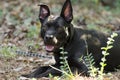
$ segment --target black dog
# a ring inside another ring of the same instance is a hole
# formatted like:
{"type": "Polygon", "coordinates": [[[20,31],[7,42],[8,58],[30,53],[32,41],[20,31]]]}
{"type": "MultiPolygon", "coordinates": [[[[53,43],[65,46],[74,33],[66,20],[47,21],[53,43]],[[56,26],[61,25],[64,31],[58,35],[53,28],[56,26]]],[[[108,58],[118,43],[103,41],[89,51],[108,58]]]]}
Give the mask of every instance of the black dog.
{"type": "MultiPolygon", "coordinates": [[[[67,61],[68,59],[68,63],[72,71],[76,70],[81,73],[86,74],[87,74],[88,70],[88,69],[84,63],[84,57],[82,62],[80,59],[81,57],[86,55],[88,49],[88,53],[92,53],[96,63],[95,66],[99,66],[99,64],[101,60],[102,55],[101,51],[101,47],[105,47],[106,45],[107,37],[110,35],[106,35],[100,32],[99,32],[92,30],[86,30],[75,28],[73,26],[71,23],[71,22],[73,18],[73,12],[70,0],[66,0],[66,1],[63,6],[60,16],[56,18],[50,19],[50,12],[48,6],[44,5],[40,5],[40,9],[39,18],[42,25],[41,30],[41,37],[43,38],[46,50],[49,52],[54,52],[54,55],[56,62],[53,66],[57,68],[58,68],[61,66],[59,57],[61,56],[60,53],[60,47],[64,47],[64,50],[69,53],[66,55],[68,56],[67,61]],[[87,46],[89,47],[86,47],[87,46]]],[[[109,50],[110,54],[107,58],[107,65],[105,68],[106,71],[113,71],[119,64],[120,66],[120,32],[118,32],[118,36],[115,39],[115,41],[113,45],[114,46],[110,51],[109,50]]],[[[48,66],[44,66],[46,67],[41,67],[36,70],[32,73],[27,75],[23,75],[26,77],[33,77],[37,78],[42,77],[46,77],[50,74],[58,76],[62,73],[48,66]]]]}

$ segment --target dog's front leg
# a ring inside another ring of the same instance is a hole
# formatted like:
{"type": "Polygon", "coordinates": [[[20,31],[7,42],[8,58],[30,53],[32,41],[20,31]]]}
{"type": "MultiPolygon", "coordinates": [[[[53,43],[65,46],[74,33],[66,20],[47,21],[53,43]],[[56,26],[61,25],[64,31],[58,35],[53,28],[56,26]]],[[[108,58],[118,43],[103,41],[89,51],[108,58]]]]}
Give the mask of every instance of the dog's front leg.
{"type": "Polygon", "coordinates": [[[61,72],[56,69],[60,69],[56,66],[54,64],[51,68],[49,65],[49,68],[44,72],[42,74],[36,75],[36,78],[44,77],[48,77],[49,75],[50,74],[54,76],[60,76],[61,74],[61,72]],[[52,69],[52,67],[53,67],[53,68],[52,69]]]}
{"type": "MultiPolygon", "coordinates": [[[[77,54],[77,51],[75,55],[74,53],[74,56],[69,57],[68,61],[70,65],[74,67],[74,68],[78,70],[79,73],[85,75],[90,75],[88,73],[88,69],[85,63],[84,64],[84,60],[80,60],[80,57],[82,57],[82,54],[85,54],[83,53],[78,52],[77,54]]],[[[73,71],[74,71],[74,70],[73,69],[73,71]]]]}
{"type": "Polygon", "coordinates": [[[45,67],[40,67],[31,73],[29,74],[21,75],[24,77],[31,78],[35,78],[39,75],[45,72],[49,67],[50,66],[43,66],[45,67]]]}
{"type": "Polygon", "coordinates": [[[79,61],[76,59],[73,60],[74,65],[77,69],[80,74],[87,76],[90,75],[88,73],[88,69],[86,65],[83,63],[85,62],[79,61]]]}

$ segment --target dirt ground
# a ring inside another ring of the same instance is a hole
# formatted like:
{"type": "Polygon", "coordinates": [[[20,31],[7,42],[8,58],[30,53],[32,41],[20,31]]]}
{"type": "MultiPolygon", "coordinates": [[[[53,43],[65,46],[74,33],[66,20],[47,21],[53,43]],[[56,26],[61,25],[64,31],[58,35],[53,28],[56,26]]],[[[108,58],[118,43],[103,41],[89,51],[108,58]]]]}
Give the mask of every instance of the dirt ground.
{"type": "MultiPolygon", "coordinates": [[[[26,1],[19,0],[13,1],[15,0],[0,0],[0,45],[5,46],[16,46],[16,48],[22,51],[27,51],[34,52],[45,55],[43,54],[47,53],[44,50],[43,42],[42,41],[40,37],[39,39],[40,24],[38,20],[39,7],[37,5],[44,2],[44,3],[49,5],[52,12],[52,14],[58,14],[61,9],[62,5],[64,2],[64,0],[58,0],[60,1],[54,0],[24,0],[26,1]]],[[[82,4],[76,3],[73,4],[74,14],[74,19],[73,24],[78,27],[86,28],[90,29],[95,28],[96,30],[100,30],[106,32],[104,33],[108,33],[111,31],[119,30],[120,28],[120,15],[116,14],[114,14],[110,11],[99,8],[100,10],[97,10],[98,8],[92,8],[91,4],[89,8],[82,4]]],[[[9,50],[4,49],[4,50],[0,48],[0,54],[5,55],[9,55],[6,57],[7,56],[2,56],[0,55],[0,80],[20,80],[20,75],[28,73],[32,71],[37,67],[42,65],[46,65],[54,63],[54,59],[45,59],[29,57],[19,56],[15,56],[11,55],[12,52],[9,52],[11,54],[6,54],[9,50]]],[[[116,72],[112,72],[111,75],[104,79],[107,80],[120,80],[120,72],[119,70],[116,72]],[[110,79],[107,78],[109,77],[110,79]]],[[[80,80],[95,80],[91,78],[81,77],[80,80]]],[[[43,79],[38,79],[41,80],[50,80],[47,78],[41,78],[43,79]]]]}

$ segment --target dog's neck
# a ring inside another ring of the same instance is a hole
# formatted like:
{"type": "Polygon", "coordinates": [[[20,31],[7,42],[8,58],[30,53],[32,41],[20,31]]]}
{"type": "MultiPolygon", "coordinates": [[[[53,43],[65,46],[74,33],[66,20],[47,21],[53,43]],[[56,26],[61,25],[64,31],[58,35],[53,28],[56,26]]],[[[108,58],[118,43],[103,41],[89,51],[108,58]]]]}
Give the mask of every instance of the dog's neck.
{"type": "Polygon", "coordinates": [[[69,32],[70,35],[68,40],[68,44],[71,43],[74,33],[75,30],[74,29],[73,25],[71,23],[70,27],[71,25],[70,30],[70,34],[69,32]]]}
{"type": "Polygon", "coordinates": [[[74,34],[75,29],[74,28],[72,24],[70,24],[69,29],[69,34],[68,39],[67,39],[65,44],[64,47],[65,49],[65,47],[70,45],[72,41],[74,34]]]}

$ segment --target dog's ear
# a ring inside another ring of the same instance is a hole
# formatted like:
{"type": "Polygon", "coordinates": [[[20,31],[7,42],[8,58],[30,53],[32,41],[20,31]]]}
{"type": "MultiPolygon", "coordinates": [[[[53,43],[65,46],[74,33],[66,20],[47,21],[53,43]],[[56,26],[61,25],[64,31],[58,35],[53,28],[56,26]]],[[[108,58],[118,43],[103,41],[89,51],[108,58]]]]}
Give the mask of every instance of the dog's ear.
{"type": "Polygon", "coordinates": [[[73,11],[72,7],[71,2],[70,0],[66,0],[66,1],[63,6],[60,16],[64,18],[66,22],[67,21],[69,23],[72,21],[73,17],[73,11]]]}
{"type": "Polygon", "coordinates": [[[48,6],[46,5],[42,5],[44,4],[40,5],[38,6],[40,6],[39,15],[39,20],[43,23],[44,22],[46,18],[48,18],[49,15],[50,17],[50,11],[48,6]]]}

